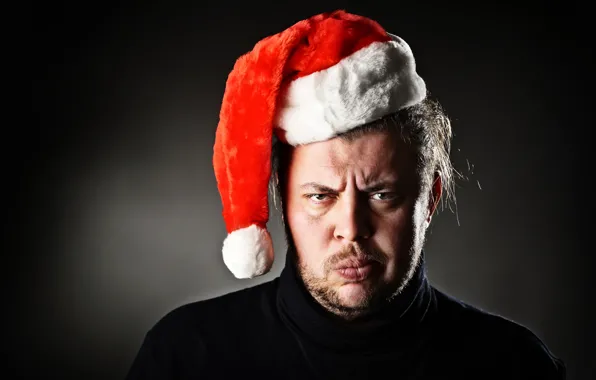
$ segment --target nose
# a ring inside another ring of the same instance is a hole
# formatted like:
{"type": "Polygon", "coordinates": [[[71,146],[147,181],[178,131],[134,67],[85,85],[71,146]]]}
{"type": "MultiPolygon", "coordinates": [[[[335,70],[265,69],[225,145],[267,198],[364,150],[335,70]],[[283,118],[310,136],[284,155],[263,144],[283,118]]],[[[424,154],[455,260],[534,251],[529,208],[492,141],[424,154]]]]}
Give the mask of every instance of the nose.
{"type": "Polygon", "coordinates": [[[342,198],[337,207],[337,213],[335,216],[336,220],[334,234],[335,239],[353,242],[370,238],[372,231],[370,210],[367,204],[356,197],[342,198]]]}

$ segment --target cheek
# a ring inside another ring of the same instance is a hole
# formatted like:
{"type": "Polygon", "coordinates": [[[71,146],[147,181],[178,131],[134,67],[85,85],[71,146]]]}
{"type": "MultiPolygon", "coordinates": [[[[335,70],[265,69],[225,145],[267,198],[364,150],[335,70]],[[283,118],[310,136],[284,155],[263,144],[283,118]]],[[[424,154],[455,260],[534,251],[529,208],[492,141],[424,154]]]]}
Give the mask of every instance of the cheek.
{"type": "Polygon", "coordinates": [[[310,266],[315,266],[324,260],[325,256],[326,248],[329,242],[329,231],[321,217],[315,217],[299,204],[288,202],[288,224],[299,258],[306,264],[310,266]]]}
{"type": "Polygon", "coordinates": [[[414,236],[414,207],[409,205],[397,210],[393,213],[377,220],[375,228],[376,232],[374,237],[376,245],[391,258],[402,256],[408,251],[414,236]]]}

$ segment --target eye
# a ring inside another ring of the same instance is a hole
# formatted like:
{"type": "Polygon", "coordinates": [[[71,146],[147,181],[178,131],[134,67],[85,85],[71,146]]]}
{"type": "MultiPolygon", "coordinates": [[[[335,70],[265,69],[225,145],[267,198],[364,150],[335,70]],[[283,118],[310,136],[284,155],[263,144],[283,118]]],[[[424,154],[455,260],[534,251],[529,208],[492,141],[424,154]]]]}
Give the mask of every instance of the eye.
{"type": "Polygon", "coordinates": [[[396,199],[397,197],[398,196],[394,193],[390,192],[383,192],[379,193],[376,193],[372,195],[372,197],[374,200],[383,201],[392,201],[396,199]]]}
{"type": "Polygon", "coordinates": [[[307,194],[306,197],[310,200],[314,201],[315,202],[320,202],[324,201],[330,197],[326,194],[322,194],[316,193],[318,194],[307,194]]]}

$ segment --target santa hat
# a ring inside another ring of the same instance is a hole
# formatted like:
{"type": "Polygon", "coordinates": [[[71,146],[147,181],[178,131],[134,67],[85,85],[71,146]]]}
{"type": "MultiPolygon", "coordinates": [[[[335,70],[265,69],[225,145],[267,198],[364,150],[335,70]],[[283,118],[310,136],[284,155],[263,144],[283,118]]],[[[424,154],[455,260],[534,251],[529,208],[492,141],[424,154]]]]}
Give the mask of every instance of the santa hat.
{"type": "Polygon", "coordinates": [[[223,205],[223,215],[227,232],[222,251],[225,265],[238,278],[252,278],[268,273],[274,260],[273,244],[266,225],[269,218],[268,187],[271,171],[272,135],[293,146],[322,141],[420,102],[426,95],[426,84],[416,72],[415,61],[410,47],[403,39],[388,33],[376,22],[368,18],[338,10],[320,14],[298,22],[280,33],[264,38],[237,60],[227,80],[215,138],[213,162],[218,187],[223,205]]]}

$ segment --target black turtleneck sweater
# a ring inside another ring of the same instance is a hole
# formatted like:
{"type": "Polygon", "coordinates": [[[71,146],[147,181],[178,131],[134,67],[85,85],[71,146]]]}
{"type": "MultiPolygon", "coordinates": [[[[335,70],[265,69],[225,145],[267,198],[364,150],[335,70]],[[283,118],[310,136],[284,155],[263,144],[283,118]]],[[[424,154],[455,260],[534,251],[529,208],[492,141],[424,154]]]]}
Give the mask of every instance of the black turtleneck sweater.
{"type": "Polygon", "coordinates": [[[464,303],[436,289],[429,282],[422,263],[411,282],[393,304],[370,320],[357,326],[342,323],[327,313],[307,292],[298,276],[293,262],[287,254],[286,266],[279,277],[269,282],[214,298],[184,305],[167,314],[148,332],[127,376],[127,380],[206,379],[381,379],[385,378],[406,379],[565,379],[564,363],[552,354],[536,335],[522,325],[464,303]]]}

